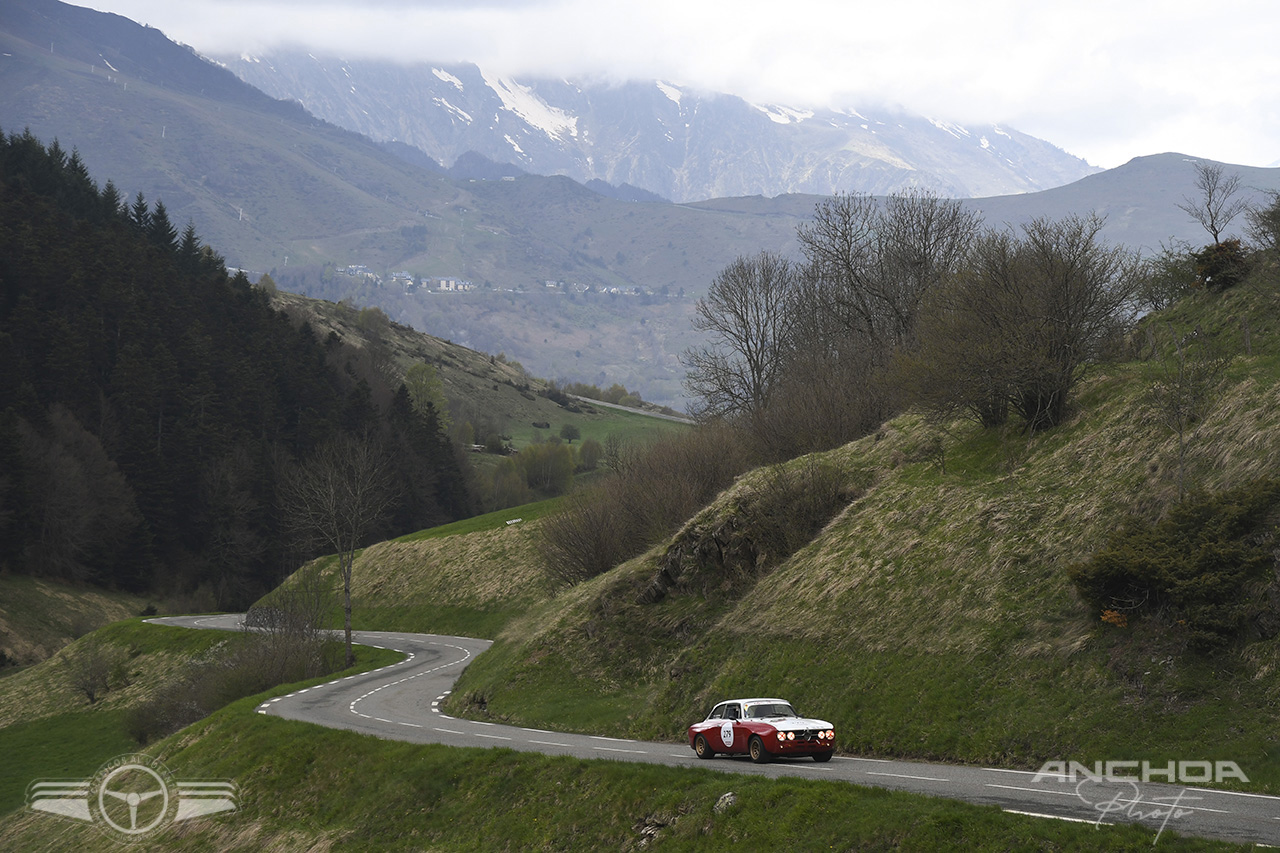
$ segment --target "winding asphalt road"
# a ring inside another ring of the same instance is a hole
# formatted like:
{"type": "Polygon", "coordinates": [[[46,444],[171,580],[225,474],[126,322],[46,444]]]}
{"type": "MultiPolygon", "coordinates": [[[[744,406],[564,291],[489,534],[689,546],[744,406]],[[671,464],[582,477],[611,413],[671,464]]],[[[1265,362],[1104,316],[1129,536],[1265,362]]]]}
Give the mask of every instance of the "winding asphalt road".
{"type": "MultiPolygon", "coordinates": [[[[807,760],[781,760],[758,766],[744,757],[721,756],[699,761],[688,746],[556,732],[453,718],[440,709],[462,670],[492,643],[487,640],[411,633],[358,631],[352,634],[357,643],[404,652],[404,661],[267,700],[256,709],[260,713],[404,741],[475,747],[498,747],[585,759],[600,758],[699,768],[772,777],[790,776],[855,783],[993,805],[1018,814],[1097,824],[1140,822],[1158,833],[1164,830],[1236,842],[1280,846],[1280,797],[1209,789],[1190,784],[1145,783],[1139,779],[1097,779],[1005,769],[916,763],[838,755],[826,765],[807,760]]],[[[183,627],[239,630],[242,614],[214,616],[161,617],[147,621],[183,627]]],[[[1187,768],[1186,775],[1199,772],[1199,768],[1187,768]]]]}

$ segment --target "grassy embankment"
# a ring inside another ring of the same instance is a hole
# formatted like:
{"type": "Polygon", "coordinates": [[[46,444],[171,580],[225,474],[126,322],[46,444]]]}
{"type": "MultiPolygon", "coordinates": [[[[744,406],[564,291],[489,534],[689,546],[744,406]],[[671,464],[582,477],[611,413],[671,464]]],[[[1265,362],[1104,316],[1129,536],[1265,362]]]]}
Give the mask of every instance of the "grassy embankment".
{"type": "MultiPolygon", "coordinates": [[[[1251,777],[1253,790],[1280,793],[1280,750],[1276,735],[1280,638],[1257,639],[1206,656],[1189,652],[1177,626],[1155,618],[1137,619],[1126,629],[1103,623],[1079,600],[1065,569],[1089,557],[1130,513],[1153,520],[1177,498],[1177,440],[1152,418],[1142,399],[1155,368],[1136,361],[1099,367],[1080,387],[1072,420],[1039,436],[983,430],[962,421],[940,428],[915,415],[899,417],[875,435],[823,455],[860,494],[803,549],[781,562],[719,564],[687,558],[674,566],[678,581],[658,603],[640,603],[664,559],[675,553],[753,553],[750,522],[776,500],[764,471],[745,476],[668,542],[596,579],[563,592],[508,625],[492,648],[466,671],[450,702],[450,713],[480,713],[525,725],[675,741],[715,700],[732,695],[783,695],[807,713],[833,720],[847,753],[1036,768],[1047,760],[1233,760],[1251,777]]],[[[1237,355],[1215,406],[1189,435],[1188,482],[1212,492],[1280,473],[1280,322],[1274,293],[1241,288],[1220,296],[1202,293],[1168,315],[1174,326],[1218,331],[1237,355]],[[1252,354],[1244,355],[1240,318],[1249,318],[1252,354]]]]}
{"type": "MultiPolygon", "coordinates": [[[[87,778],[108,758],[140,749],[129,733],[129,713],[180,676],[188,663],[242,639],[236,632],[200,631],[145,623],[141,618],[132,618],[110,624],[72,643],[47,660],[9,676],[0,683],[0,755],[5,755],[4,772],[0,779],[0,813],[21,807],[28,783],[38,778],[87,778]],[[92,643],[112,664],[106,689],[93,704],[71,685],[72,660],[92,643]]],[[[374,668],[404,657],[391,651],[360,647],[354,672],[374,668]]]]}
{"type": "MultiPolygon", "coordinates": [[[[237,812],[169,825],[131,847],[138,850],[233,851],[359,849],[365,851],[420,850],[625,850],[710,851],[739,849],[966,851],[1043,850],[1149,850],[1152,831],[1137,827],[1105,827],[1041,820],[946,800],[816,781],[733,776],[706,769],[681,769],[603,761],[584,762],[491,749],[461,749],[400,743],[255,714],[261,695],[241,700],[147,750],[179,779],[232,779],[239,786],[237,812]],[[717,804],[732,791],[734,802],[717,810],[717,804]]],[[[98,828],[16,808],[0,816],[0,836],[11,851],[96,849],[106,842],[98,828]]],[[[1163,849],[1193,851],[1241,849],[1233,845],[1185,838],[1168,831],[1160,838],[1163,849]]]]}

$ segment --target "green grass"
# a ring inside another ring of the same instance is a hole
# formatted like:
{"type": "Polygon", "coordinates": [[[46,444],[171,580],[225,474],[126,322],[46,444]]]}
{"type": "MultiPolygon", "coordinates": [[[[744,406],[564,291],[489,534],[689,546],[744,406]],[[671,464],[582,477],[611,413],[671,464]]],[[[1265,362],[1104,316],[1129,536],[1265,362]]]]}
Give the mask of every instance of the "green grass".
{"type": "MultiPolygon", "coordinates": [[[[545,422],[551,425],[545,429],[533,427],[531,423],[514,424],[509,428],[513,446],[520,449],[529,444],[559,436],[561,428],[567,423],[579,427],[582,436],[571,444],[576,449],[587,439],[593,439],[603,445],[610,435],[625,443],[645,443],[670,433],[675,433],[691,429],[690,425],[638,412],[625,411],[601,406],[593,406],[594,413],[575,413],[564,410],[556,413],[556,417],[545,422]]],[[[579,402],[580,407],[591,406],[590,402],[579,402]]]]}
{"type": "MultiPolygon", "coordinates": [[[[4,773],[0,780],[0,814],[22,806],[28,784],[38,778],[88,778],[110,757],[139,750],[138,744],[127,734],[126,722],[131,698],[144,699],[140,685],[116,686],[97,704],[89,707],[83,696],[75,696],[65,712],[20,721],[0,728],[0,755],[4,755],[4,773]]],[[[91,636],[105,648],[115,648],[129,670],[138,673],[152,656],[183,658],[199,655],[224,642],[240,638],[237,632],[189,629],[145,623],[142,619],[129,619],[100,629],[91,636]]],[[[268,692],[263,697],[281,695],[298,688],[386,665],[402,659],[403,654],[389,650],[358,646],[356,665],[347,670],[295,685],[285,685],[268,692]]],[[[59,660],[52,660],[28,669],[22,676],[25,681],[40,679],[57,686],[65,679],[59,660]]]]}
{"type": "MultiPolygon", "coordinates": [[[[353,603],[353,630],[388,631],[404,631],[484,638],[496,637],[505,626],[522,613],[521,609],[511,608],[487,609],[445,605],[419,604],[399,606],[386,606],[378,603],[364,601],[353,603]]],[[[341,610],[331,614],[331,624],[341,624],[341,610]]]]}
{"type": "Polygon", "coordinates": [[[465,535],[482,531],[499,529],[506,526],[508,522],[518,518],[522,523],[532,521],[554,513],[562,502],[562,498],[552,498],[492,512],[402,536],[393,541],[400,542],[414,542],[457,535],[465,535]]]}
{"type": "Polygon", "coordinates": [[[75,711],[0,728],[0,754],[4,755],[4,772],[0,777],[0,815],[19,808],[24,804],[26,790],[30,783],[39,779],[87,779],[105,762],[114,756],[136,751],[138,746],[125,732],[125,710],[75,711]]]}
{"type": "MultiPolygon", "coordinates": [[[[1101,827],[1011,815],[990,807],[831,782],[729,775],[717,771],[541,756],[505,750],[412,745],[255,714],[256,698],[238,702],[164,743],[154,752],[177,778],[230,779],[239,787],[237,812],[161,831],[134,849],[208,851],[338,848],[382,851],[443,849],[452,851],[537,850],[577,851],[658,849],[663,851],[782,850],[1006,851],[1011,850],[1150,850],[1154,831],[1135,826],[1101,827]],[[736,802],[717,812],[715,804],[732,791],[736,802]]],[[[42,815],[11,814],[0,822],[9,851],[65,849],[102,843],[98,830],[42,815]]],[[[1186,838],[1167,830],[1160,838],[1161,849],[1196,851],[1241,849],[1231,844],[1186,838]]]]}

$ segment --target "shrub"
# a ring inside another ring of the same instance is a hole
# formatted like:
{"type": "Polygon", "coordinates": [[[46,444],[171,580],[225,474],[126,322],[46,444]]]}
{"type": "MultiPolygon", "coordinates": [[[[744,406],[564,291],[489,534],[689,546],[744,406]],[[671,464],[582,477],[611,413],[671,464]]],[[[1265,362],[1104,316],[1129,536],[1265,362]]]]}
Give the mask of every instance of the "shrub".
{"type": "Polygon", "coordinates": [[[614,475],[572,497],[564,510],[544,523],[541,550],[549,576],[562,582],[573,583],[593,577],[634,556],[672,532],[705,505],[747,467],[745,457],[731,430],[725,427],[708,427],[662,440],[642,450],[622,447],[611,439],[612,450],[607,452],[614,475]]]}
{"type": "Polygon", "coordinates": [[[772,466],[766,471],[763,485],[754,501],[743,509],[749,520],[747,527],[756,544],[756,550],[769,566],[780,563],[812,540],[813,536],[847,505],[853,493],[847,486],[847,478],[840,468],[828,462],[821,462],[810,456],[798,464],[772,466]]]}
{"type": "Polygon", "coordinates": [[[1251,266],[1249,257],[1239,240],[1230,239],[1206,247],[1193,256],[1195,270],[1199,284],[1210,290],[1220,292],[1235,286],[1247,277],[1251,266]]]}
{"type": "Polygon", "coordinates": [[[64,672],[70,686],[76,693],[84,695],[90,704],[94,704],[109,689],[113,672],[118,673],[120,657],[116,650],[103,644],[94,636],[88,636],[81,640],[74,648],[70,649],[63,660],[64,672]]]}
{"type": "Polygon", "coordinates": [[[592,471],[596,469],[599,464],[604,452],[602,445],[597,440],[588,438],[580,446],[578,451],[579,465],[582,470],[587,471],[592,471]]]}
{"type": "Polygon", "coordinates": [[[1153,525],[1130,519],[1094,558],[1067,571],[1085,601],[1099,612],[1121,615],[1160,614],[1171,623],[1186,627],[1190,646],[1204,652],[1242,635],[1255,621],[1269,623],[1272,607],[1267,591],[1276,578],[1275,537],[1276,522],[1280,509],[1280,482],[1265,480],[1215,495],[1196,495],[1175,506],[1165,519],[1153,525]]]}

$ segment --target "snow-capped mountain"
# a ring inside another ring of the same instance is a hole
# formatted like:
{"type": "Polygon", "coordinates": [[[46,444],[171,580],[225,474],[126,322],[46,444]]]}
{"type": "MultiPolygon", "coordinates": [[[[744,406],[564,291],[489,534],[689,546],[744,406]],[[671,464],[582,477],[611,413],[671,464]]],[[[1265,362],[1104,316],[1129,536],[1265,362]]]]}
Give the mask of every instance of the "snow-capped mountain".
{"type": "Polygon", "coordinates": [[[395,141],[413,146],[447,167],[469,151],[532,173],[566,175],[584,183],[594,180],[631,185],[679,202],[719,197],[860,191],[883,193],[918,185],[955,197],[977,197],[1037,191],[1065,184],[1100,170],[1050,144],[1005,126],[961,126],[905,113],[797,109],[778,105],[753,104],[733,95],[700,92],[662,81],[631,82],[619,85],[566,80],[516,79],[491,74],[474,65],[410,65],[387,61],[347,61],[301,53],[279,53],[271,56],[220,58],[239,77],[274,97],[299,101],[313,114],[378,141],[395,141]]]}

